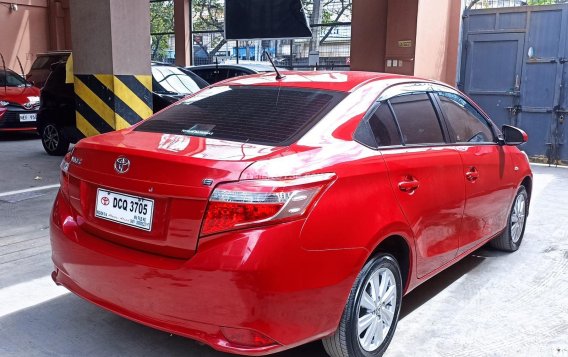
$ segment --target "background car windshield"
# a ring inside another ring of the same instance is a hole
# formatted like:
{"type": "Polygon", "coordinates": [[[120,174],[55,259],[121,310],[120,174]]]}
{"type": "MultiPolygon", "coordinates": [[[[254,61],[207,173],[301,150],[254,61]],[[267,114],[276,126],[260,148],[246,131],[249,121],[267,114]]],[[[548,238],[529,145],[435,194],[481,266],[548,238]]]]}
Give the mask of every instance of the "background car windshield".
{"type": "Polygon", "coordinates": [[[11,71],[0,70],[0,87],[8,86],[9,87],[24,87],[29,84],[19,75],[11,71]]]}
{"type": "Polygon", "coordinates": [[[345,94],[340,92],[277,87],[243,86],[223,86],[206,89],[194,96],[158,114],[154,117],[138,126],[135,130],[140,131],[196,136],[276,146],[286,146],[298,139],[344,98],[345,94]]]}
{"type": "Polygon", "coordinates": [[[158,92],[169,93],[191,94],[200,90],[199,85],[190,77],[177,68],[176,67],[160,66],[152,66],[152,74],[154,78],[154,91],[158,92]]]}
{"type": "Polygon", "coordinates": [[[33,70],[44,69],[49,70],[52,64],[56,63],[60,61],[66,61],[69,55],[65,55],[61,54],[63,55],[43,56],[38,56],[36,60],[34,62],[31,69],[33,70]]]}

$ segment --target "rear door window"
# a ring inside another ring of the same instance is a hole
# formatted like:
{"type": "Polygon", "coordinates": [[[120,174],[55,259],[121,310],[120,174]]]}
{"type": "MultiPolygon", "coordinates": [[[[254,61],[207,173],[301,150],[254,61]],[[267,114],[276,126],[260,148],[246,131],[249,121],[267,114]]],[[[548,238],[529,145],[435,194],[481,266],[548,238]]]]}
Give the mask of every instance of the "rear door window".
{"type": "Polygon", "coordinates": [[[341,92],[292,88],[242,86],[222,86],[209,88],[160,113],[138,126],[135,130],[140,131],[185,135],[277,146],[287,146],[299,139],[304,134],[344,98],[346,94],[341,92]]]}
{"type": "Polygon", "coordinates": [[[447,122],[450,134],[457,143],[494,143],[494,135],[486,119],[470,104],[463,98],[457,94],[446,92],[438,92],[438,97],[447,122]]]}
{"type": "Polygon", "coordinates": [[[418,144],[430,144],[445,143],[442,127],[429,96],[423,92],[418,94],[408,94],[395,97],[389,100],[393,109],[394,113],[402,134],[403,144],[407,145],[418,144]]]}

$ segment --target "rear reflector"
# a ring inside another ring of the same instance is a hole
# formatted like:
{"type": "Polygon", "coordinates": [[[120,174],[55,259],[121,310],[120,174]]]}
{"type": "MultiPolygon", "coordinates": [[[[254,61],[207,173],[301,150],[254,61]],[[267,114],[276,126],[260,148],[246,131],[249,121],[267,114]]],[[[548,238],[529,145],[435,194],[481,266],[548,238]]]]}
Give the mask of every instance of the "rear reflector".
{"type": "Polygon", "coordinates": [[[335,178],[335,174],[319,174],[292,178],[283,178],[252,180],[248,180],[219,185],[212,193],[203,224],[201,234],[206,235],[234,229],[238,229],[254,225],[277,222],[300,218],[305,215],[314,199],[322,190],[329,183],[335,178]]]}
{"type": "Polygon", "coordinates": [[[252,330],[236,328],[221,327],[221,331],[229,343],[245,347],[262,347],[274,345],[278,344],[277,342],[262,334],[256,331],[252,330]]]}

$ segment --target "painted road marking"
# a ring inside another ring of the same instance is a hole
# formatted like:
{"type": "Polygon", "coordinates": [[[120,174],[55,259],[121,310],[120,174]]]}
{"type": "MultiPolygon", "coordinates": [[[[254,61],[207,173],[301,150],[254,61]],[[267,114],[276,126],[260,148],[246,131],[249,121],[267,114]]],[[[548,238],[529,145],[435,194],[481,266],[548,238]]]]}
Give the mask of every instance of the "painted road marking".
{"type": "Polygon", "coordinates": [[[50,275],[41,278],[0,289],[0,317],[1,317],[32,307],[61,296],[70,293],[67,289],[61,286],[57,286],[53,281],[50,275]]]}
{"type": "Polygon", "coordinates": [[[10,196],[13,195],[23,193],[38,191],[46,190],[50,189],[57,188],[61,185],[57,184],[54,184],[52,185],[48,185],[44,186],[34,187],[26,189],[11,191],[0,193],[0,197],[10,196]]]}

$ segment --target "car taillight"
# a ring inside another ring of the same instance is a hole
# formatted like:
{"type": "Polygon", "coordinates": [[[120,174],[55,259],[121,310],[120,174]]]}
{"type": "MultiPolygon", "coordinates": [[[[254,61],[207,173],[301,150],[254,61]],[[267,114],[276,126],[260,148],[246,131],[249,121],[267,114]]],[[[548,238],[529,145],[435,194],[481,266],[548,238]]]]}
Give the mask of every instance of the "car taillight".
{"type": "Polygon", "coordinates": [[[224,231],[243,228],[261,224],[281,222],[299,218],[304,216],[322,189],[335,178],[335,174],[326,173],[290,178],[282,178],[250,180],[221,184],[216,187],[210,198],[201,231],[201,235],[208,235],[224,231]]]}
{"type": "Polygon", "coordinates": [[[60,165],[61,172],[60,179],[60,190],[63,196],[67,199],[69,198],[69,177],[68,172],[73,150],[70,150],[64,157],[60,165]]]}

